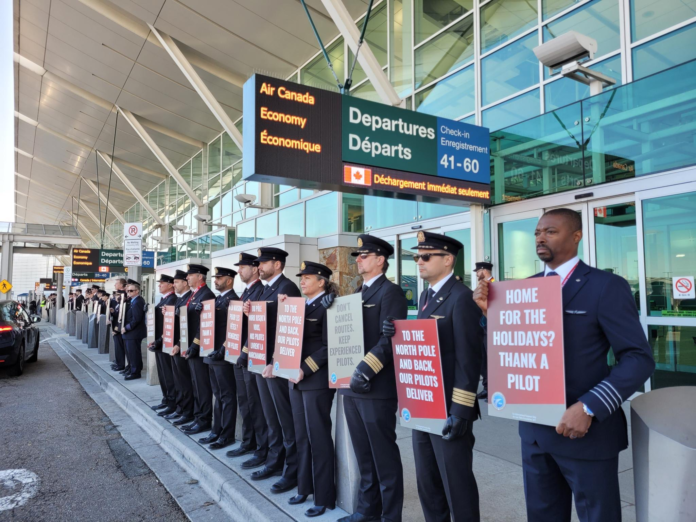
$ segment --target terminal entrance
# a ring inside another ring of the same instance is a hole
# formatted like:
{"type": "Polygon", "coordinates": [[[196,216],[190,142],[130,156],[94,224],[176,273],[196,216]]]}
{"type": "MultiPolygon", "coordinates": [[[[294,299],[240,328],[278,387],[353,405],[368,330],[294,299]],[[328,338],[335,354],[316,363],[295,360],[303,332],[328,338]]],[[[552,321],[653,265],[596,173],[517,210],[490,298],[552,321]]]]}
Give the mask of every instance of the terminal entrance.
{"type": "MultiPolygon", "coordinates": [[[[655,373],[646,386],[646,390],[671,386],[696,385],[696,298],[676,299],[673,288],[675,278],[696,276],[696,184],[688,184],[651,189],[578,203],[561,204],[563,197],[537,199],[537,209],[503,213],[505,205],[491,209],[491,237],[493,262],[498,280],[510,280],[526,278],[543,270],[543,263],[536,257],[534,231],[538,220],[545,211],[559,207],[571,208],[582,214],[583,238],[579,250],[579,257],[590,266],[616,274],[626,279],[634,297],[645,333],[652,347],[657,366],[655,373]]],[[[611,306],[610,296],[606,306],[611,306]]]]}

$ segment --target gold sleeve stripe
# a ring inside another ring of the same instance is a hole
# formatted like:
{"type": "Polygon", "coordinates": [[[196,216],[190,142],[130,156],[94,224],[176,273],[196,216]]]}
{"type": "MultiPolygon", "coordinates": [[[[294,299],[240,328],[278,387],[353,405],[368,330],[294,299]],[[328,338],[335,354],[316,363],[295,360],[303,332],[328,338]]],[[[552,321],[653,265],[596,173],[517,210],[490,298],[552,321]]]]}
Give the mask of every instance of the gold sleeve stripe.
{"type": "Polygon", "coordinates": [[[193,340],[193,343],[197,345],[200,345],[200,342],[198,338],[197,338],[193,340]]]}
{"type": "Polygon", "coordinates": [[[248,347],[243,347],[242,351],[243,353],[247,353],[249,352],[248,347]]]}
{"type": "Polygon", "coordinates": [[[475,399],[476,397],[476,393],[471,392],[463,390],[457,388],[453,388],[453,394],[458,395],[459,395],[463,398],[471,398],[475,399]]]}
{"type": "Polygon", "coordinates": [[[373,354],[369,353],[365,356],[364,360],[376,374],[384,368],[382,364],[373,354]]]}
{"type": "Polygon", "coordinates": [[[313,372],[317,372],[319,369],[318,365],[313,360],[311,356],[305,359],[306,363],[313,372]]]}
{"type": "Polygon", "coordinates": [[[471,401],[472,402],[465,401],[453,395],[452,402],[453,402],[460,405],[468,407],[474,407],[475,402],[471,401]]]}

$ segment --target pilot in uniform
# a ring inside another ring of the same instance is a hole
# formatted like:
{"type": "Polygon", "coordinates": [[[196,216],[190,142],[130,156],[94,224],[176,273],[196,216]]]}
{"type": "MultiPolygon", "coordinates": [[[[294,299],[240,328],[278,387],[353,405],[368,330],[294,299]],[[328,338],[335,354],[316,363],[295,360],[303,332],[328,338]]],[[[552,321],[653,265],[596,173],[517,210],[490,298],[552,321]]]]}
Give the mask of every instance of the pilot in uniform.
{"type": "Polygon", "coordinates": [[[158,415],[163,417],[176,411],[176,387],[174,381],[171,356],[162,351],[163,345],[164,317],[163,311],[165,306],[172,306],[176,305],[177,297],[172,286],[174,281],[172,276],[162,274],[159,280],[161,297],[160,301],[155,307],[155,342],[147,348],[154,353],[156,361],[158,377],[162,393],[162,400],[160,404],[151,407],[153,410],[158,411],[158,415]]]}
{"type": "Polygon", "coordinates": [[[128,284],[131,288],[127,290],[130,299],[126,305],[125,315],[122,330],[122,336],[128,356],[130,368],[130,373],[126,374],[125,380],[140,379],[143,366],[141,345],[143,339],[147,337],[146,315],[146,304],[143,297],[139,295],[140,283],[132,279],[128,279],[128,284]]]}

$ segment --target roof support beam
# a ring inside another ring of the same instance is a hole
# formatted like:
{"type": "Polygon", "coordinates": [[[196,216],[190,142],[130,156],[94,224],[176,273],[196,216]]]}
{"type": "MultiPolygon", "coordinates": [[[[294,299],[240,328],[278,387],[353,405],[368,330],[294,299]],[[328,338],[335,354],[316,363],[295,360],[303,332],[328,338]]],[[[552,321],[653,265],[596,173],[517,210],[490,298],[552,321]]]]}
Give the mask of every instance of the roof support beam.
{"type": "Polygon", "coordinates": [[[122,115],[127,121],[164,167],[194,203],[198,207],[204,206],[202,202],[198,197],[193,190],[178,172],[178,171],[134,115],[129,110],[118,107],[122,115]]]}
{"type": "Polygon", "coordinates": [[[122,165],[156,177],[162,179],[167,179],[168,177],[167,175],[133,163],[115,156],[115,163],[118,163],[122,165]]]}
{"type": "MultiPolygon", "coordinates": [[[[95,215],[89,208],[84,201],[80,200],[81,204],[80,207],[91,220],[97,225],[99,230],[102,231],[102,226],[99,219],[95,215]]],[[[121,245],[121,242],[116,239],[108,230],[105,226],[103,229],[107,237],[117,246],[121,245]]],[[[103,242],[99,241],[97,242],[100,244],[103,242]]],[[[77,198],[74,198],[77,202],[77,198]]]]}
{"type": "MultiPolygon", "coordinates": [[[[94,236],[81,221],[77,220],[77,223],[80,228],[84,231],[91,240],[98,244],[101,244],[101,242],[97,240],[94,236]]],[[[71,216],[76,217],[75,216],[72,212],[68,212],[71,216]]],[[[84,243],[86,244],[86,240],[84,243]]]]}
{"type": "Polygon", "coordinates": [[[241,132],[237,129],[231,119],[227,114],[178,46],[170,36],[157,30],[152,24],[148,24],[151,32],[153,33],[192,86],[196,91],[224,129],[237,145],[242,152],[243,150],[243,140],[241,132]]]}
{"type": "MultiPolygon", "coordinates": [[[[144,209],[148,212],[159,226],[164,226],[165,223],[152,208],[144,197],[140,193],[137,189],[124,174],[116,164],[112,160],[111,156],[98,150],[97,154],[108,166],[113,167],[113,171],[121,181],[130,191],[133,195],[140,203],[144,209]]],[[[126,223],[122,219],[121,222],[126,223]]]]}
{"type": "MultiPolygon", "coordinates": [[[[367,41],[363,41],[358,54],[358,61],[378,94],[384,103],[393,106],[400,106],[402,101],[372,51],[367,41]]],[[[324,6],[352,51],[354,55],[357,51],[360,36],[360,31],[341,0],[321,0],[324,6]]]]}
{"type": "Polygon", "coordinates": [[[100,192],[98,188],[92,181],[87,179],[83,177],[83,180],[87,186],[89,188],[99,197],[104,205],[106,205],[109,210],[121,223],[125,223],[124,217],[115,209],[113,205],[108,206],[108,198],[104,194],[100,192]]]}

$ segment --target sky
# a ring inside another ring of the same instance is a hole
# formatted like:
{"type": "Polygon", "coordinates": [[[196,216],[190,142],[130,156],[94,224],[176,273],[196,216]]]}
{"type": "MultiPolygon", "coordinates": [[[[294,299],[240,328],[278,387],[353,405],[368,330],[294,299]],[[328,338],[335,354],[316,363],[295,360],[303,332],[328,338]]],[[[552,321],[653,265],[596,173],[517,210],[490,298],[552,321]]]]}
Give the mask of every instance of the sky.
{"type": "Polygon", "coordinates": [[[14,200],[15,180],[15,158],[14,147],[15,142],[14,131],[15,127],[14,116],[14,78],[13,55],[13,2],[5,0],[0,0],[0,167],[0,222],[15,222],[14,214],[15,208],[14,200]]]}

